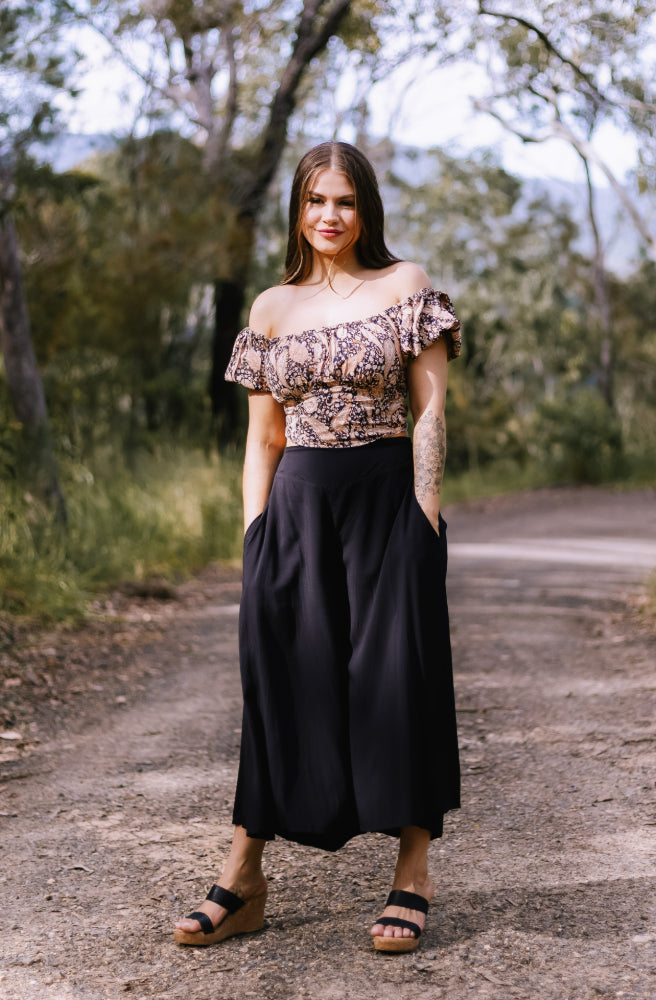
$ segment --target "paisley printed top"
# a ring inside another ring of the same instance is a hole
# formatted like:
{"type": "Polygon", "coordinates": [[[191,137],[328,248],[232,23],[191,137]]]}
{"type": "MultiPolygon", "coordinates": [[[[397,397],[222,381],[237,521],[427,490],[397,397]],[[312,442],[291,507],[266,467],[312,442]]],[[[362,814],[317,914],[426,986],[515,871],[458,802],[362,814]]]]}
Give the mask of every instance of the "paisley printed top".
{"type": "Polygon", "coordinates": [[[407,364],[425,348],[442,337],[446,339],[449,360],[460,355],[460,325],[447,295],[427,287],[373,316],[363,319],[271,338],[246,328],[237,337],[225,378],[257,391],[269,392],[285,407],[287,444],[317,447],[347,447],[364,444],[381,437],[397,435],[406,431],[407,364]]]}

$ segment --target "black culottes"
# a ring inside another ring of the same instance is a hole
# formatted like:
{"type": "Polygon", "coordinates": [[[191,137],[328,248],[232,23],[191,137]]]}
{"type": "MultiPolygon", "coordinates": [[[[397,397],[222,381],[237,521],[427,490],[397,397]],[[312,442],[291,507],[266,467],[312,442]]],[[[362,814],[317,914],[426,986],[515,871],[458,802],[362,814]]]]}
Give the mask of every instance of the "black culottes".
{"type": "Polygon", "coordinates": [[[440,837],[444,812],[459,806],[459,770],[445,577],[447,560],[445,522],[437,535],[414,494],[412,446],[408,438],[385,438],[366,445],[342,449],[288,447],[277,470],[267,506],[246,531],[239,636],[244,705],[240,765],[233,818],[251,837],[270,839],[275,836],[333,851],[360,832],[375,831],[398,835],[402,826],[417,825],[440,837]]]}

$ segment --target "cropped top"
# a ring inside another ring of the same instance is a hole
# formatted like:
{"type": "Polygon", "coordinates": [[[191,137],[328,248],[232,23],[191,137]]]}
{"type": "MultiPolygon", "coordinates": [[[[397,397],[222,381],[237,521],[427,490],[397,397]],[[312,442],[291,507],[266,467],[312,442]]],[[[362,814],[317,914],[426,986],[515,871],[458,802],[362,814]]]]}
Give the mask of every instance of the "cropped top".
{"type": "Polygon", "coordinates": [[[407,364],[427,347],[441,338],[445,337],[449,361],[460,354],[460,325],[447,295],[428,287],[368,318],[271,338],[246,328],[237,337],[225,378],[256,391],[270,392],[285,408],[287,443],[294,445],[337,448],[365,444],[378,438],[400,434],[406,430],[407,364]]]}

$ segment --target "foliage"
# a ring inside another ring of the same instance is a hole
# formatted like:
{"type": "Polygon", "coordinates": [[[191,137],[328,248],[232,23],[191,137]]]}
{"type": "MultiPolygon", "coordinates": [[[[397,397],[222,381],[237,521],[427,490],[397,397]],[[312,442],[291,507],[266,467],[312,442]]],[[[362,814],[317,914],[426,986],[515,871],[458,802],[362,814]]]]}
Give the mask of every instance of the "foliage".
{"type": "MultiPolygon", "coordinates": [[[[211,299],[208,284],[216,243],[211,194],[197,183],[199,150],[169,133],[158,133],[93,162],[55,195],[35,186],[25,191],[18,218],[26,250],[27,281],[37,343],[59,442],[72,459],[87,458],[100,446],[120,440],[130,452],[158,430],[206,446],[210,423],[206,392],[209,361],[211,299]]],[[[576,248],[577,231],[564,207],[526,196],[522,185],[486,153],[461,162],[438,150],[420,156],[382,144],[369,149],[382,177],[391,246],[404,256],[421,261],[434,279],[451,293],[465,327],[463,358],[451,367],[448,412],[451,472],[482,469],[492,463],[546,461],[553,437],[552,409],[540,401],[557,399],[562,407],[582,389],[594,393],[598,378],[596,331],[589,314],[591,291],[587,263],[576,248]],[[547,452],[536,455],[536,439],[547,452]]],[[[645,264],[642,273],[613,286],[614,320],[621,335],[616,367],[622,433],[634,464],[652,440],[654,383],[653,266],[645,264]]],[[[271,189],[249,295],[278,280],[285,237],[284,184],[298,151],[291,147],[283,178],[271,189]]],[[[584,437],[589,403],[574,408],[569,420],[581,418],[584,437]]]]}
{"type": "Polygon", "coordinates": [[[68,175],[68,183],[58,195],[34,187],[24,188],[16,219],[26,250],[26,284],[37,353],[44,366],[44,377],[56,427],[84,455],[109,432],[112,439],[119,433],[131,448],[145,429],[209,428],[206,390],[211,301],[207,286],[217,239],[211,200],[197,183],[199,152],[193,145],[169,133],[158,133],[141,141],[129,140],[115,152],[88,165],[87,172],[68,175]]]}
{"type": "Polygon", "coordinates": [[[596,484],[622,477],[626,470],[622,447],[622,433],[619,421],[596,390],[589,388],[580,388],[568,395],[557,399],[542,399],[535,414],[535,435],[531,447],[542,459],[548,476],[555,482],[570,482],[596,484]]]}
{"type": "Polygon", "coordinates": [[[617,408],[624,430],[624,449],[630,463],[654,470],[656,460],[656,263],[646,260],[638,270],[625,281],[616,281],[613,288],[614,318],[618,343],[621,347],[616,356],[617,381],[617,408]]]}
{"type": "Polygon", "coordinates": [[[453,470],[475,469],[496,460],[520,462],[528,458],[534,404],[559,378],[573,382],[589,377],[592,362],[586,347],[591,342],[585,319],[587,290],[584,266],[573,244],[578,233],[564,210],[546,201],[526,199],[520,182],[506,172],[488,154],[462,162],[436,150],[421,156],[422,184],[403,179],[412,167],[399,159],[386,180],[391,187],[389,226],[393,246],[403,255],[420,260],[434,280],[452,296],[465,330],[462,361],[451,366],[447,419],[450,433],[449,462],[453,470]]]}
{"type": "Polygon", "coordinates": [[[46,141],[54,134],[57,127],[57,109],[52,100],[56,92],[70,88],[79,54],[70,44],[64,44],[60,34],[66,6],[61,0],[46,0],[42,2],[30,2],[26,0],[5,0],[0,7],[0,163],[6,176],[11,176],[24,157],[28,155],[36,139],[46,141]]]}
{"type": "MultiPolygon", "coordinates": [[[[69,527],[67,535],[20,483],[19,439],[0,370],[0,607],[60,616],[80,609],[92,590],[128,576],[176,574],[212,558],[236,558],[241,544],[238,453],[210,461],[208,386],[216,279],[244,279],[251,237],[257,238],[248,297],[278,280],[286,236],[286,192],[297,155],[318,136],[350,125],[377,166],[387,211],[389,243],[396,253],[421,263],[437,283],[451,294],[464,328],[463,359],[451,366],[448,403],[449,453],[445,501],[557,480],[596,482],[632,474],[656,478],[656,266],[647,259],[633,275],[608,281],[613,332],[614,413],[602,404],[594,277],[567,207],[534,197],[487,152],[456,160],[440,150],[414,152],[367,140],[366,88],[414,47],[434,47],[449,57],[463,44],[488,67],[497,112],[542,134],[559,122],[584,139],[609,115],[644,136],[643,184],[652,147],[641,112],[652,98],[640,46],[652,5],[617,6],[612,0],[590,0],[584,8],[539,0],[505,17],[486,3],[352,3],[329,44],[307,64],[297,90],[291,89],[290,135],[277,177],[265,171],[256,201],[243,201],[259,170],[282,76],[290,69],[300,11],[314,5],[325,13],[333,4],[279,0],[249,6],[155,0],[137,4],[122,0],[54,2],[0,4],[0,27],[27,69],[39,57],[44,85],[58,81],[70,55],[54,40],[20,50],[10,18],[20,9],[39,17],[87,17],[130,60],[143,82],[148,135],[127,137],[113,151],[60,176],[24,156],[37,125],[47,135],[55,114],[37,77],[23,106],[15,76],[0,101],[0,148],[14,148],[11,201],[21,242],[28,304],[68,497],[69,527]],[[340,119],[331,96],[347,73],[354,80],[352,108],[340,119]],[[417,28],[410,42],[401,37],[403,17],[417,28]],[[532,19],[544,27],[548,43],[525,22],[532,19]]],[[[0,83],[10,78],[0,53],[0,83]]]]}
{"type": "Polygon", "coordinates": [[[197,451],[161,444],[128,466],[115,451],[97,455],[92,463],[64,462],[62,472],[69,508],[69,528],[65,532],[44,507],[14,481],[0,498],[0,610],[59,618],[82,613],[90,594],[125,579],[141,579],[153,576],[176,578],[215,559],[239,558],[242,528],[239,494],[240,464],[237,456],[224,455],[212,460],[197,451]]]}
{"type": "Polygon", "coordinates": [[[73,89],[69,75],[77,56],[70,46],[63,46],[60,32],[64,5],[58,0],[36,3],[7,0],[0,9],[0,346],[15,419],[21,423],[21,436],[15,442],[19,451],[17,466],[33,491],[55,508],[60,519],[66,518],[65,500],[59,481],[45,398],[33,346],[17,238],[12,212],[21,175],[30,165],[35,145],[52,137],[57,123],[56,96],[73,89]]]}

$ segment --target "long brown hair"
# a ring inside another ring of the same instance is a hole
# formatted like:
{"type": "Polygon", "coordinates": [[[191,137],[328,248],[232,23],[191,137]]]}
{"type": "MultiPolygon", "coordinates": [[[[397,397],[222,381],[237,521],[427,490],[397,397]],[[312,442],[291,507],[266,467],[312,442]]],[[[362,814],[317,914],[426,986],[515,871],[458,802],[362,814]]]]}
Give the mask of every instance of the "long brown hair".
{"type": "Polygon", "coordinates": [[[359,262],[362,266],[374,269],[384,268],[400,260],[387,249],[384,237],[384,211],[374,170],[366,157],[355,147],[347,143],[334,141],[322,143],[308,151],[300,161],[293,180],[290,199],[288,243],[283,284],[303,282],[310,274],[312,266],[312,248],[302,232],[304,213],[311,187],[319,172],[326,169],[331,169],[346,176],[354,188],[356,212],[360,226],[360,232],[355,248],[359,262]]]}

